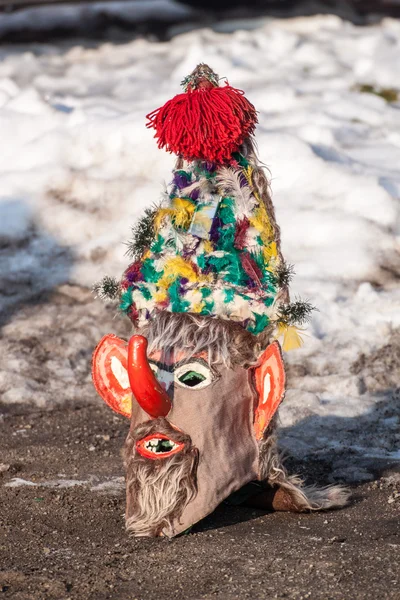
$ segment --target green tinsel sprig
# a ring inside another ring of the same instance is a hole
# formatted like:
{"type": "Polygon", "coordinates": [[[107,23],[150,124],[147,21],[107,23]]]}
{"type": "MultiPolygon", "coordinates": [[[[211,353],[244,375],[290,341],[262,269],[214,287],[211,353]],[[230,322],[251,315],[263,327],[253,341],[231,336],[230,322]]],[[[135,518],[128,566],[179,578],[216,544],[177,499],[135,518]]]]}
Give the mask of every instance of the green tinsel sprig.
{"type": "Polygon", "coordinates": [[[101,281],[96,283],[93,287],[93,291],[102,301],[112,300],[116,299],[119,293],[119,283],[115,277],[105,276],[101,281]]]}
{"type": "Polygon", "coordinates": [[[290,283],[295,273],[294,269],[294,265],[289,264],[283,261],[279,266],[274,274],[275,281],[279,287],[287,287],[290,283]]]}
{"type": "Polygon", "coordinates": [[[153,207],[145,209],[144,214],[132,228],[132,239],[126,243],[127,247],[126,255],[131,256],[134,260],[138,260],[142,255],[152,244],[155,238],[154,220],[159,207],[160,206],[153,206],[153,207]]]}
{"type": "Polygon", "coordinates": [[[278,321],[286,325],[304,325],[310,321],[312,313],[316,308],[307,300],[302,300],[299,298],[293,302],[281,304],[278,311],[278,321]]]}

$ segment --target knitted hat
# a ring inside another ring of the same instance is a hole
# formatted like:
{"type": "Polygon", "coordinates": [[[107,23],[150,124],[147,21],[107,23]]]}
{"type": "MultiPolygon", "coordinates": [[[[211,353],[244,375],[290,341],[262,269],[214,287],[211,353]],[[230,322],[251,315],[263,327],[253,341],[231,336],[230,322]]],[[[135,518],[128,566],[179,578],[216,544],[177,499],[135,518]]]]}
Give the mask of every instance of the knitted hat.
{"type": "MultiPolygon", "coordinates": [[[[182,82],[186,92],[178,95],[148,116],[147,126],[155,129],[159,146],[178,154],[179,158],[164,199],[159,206],[148,209],[133,230],[133,239],[128,248],[134,260],[125,272],[119,288],[121,310],[127,314],[135,325],[140,327],[160,311],[175,313],[189,313],[235,321],[255,335],[274,325],[283,330],[293,323],[293,305],[289,305],[287,287],[291,273],[280,255],[279,233],[269,192],[267,180],[257,160],[250,137],[257,121],[255,108],[240,91],[226,84],[219,88],[217,75],[206,65],[201,64],[182,82]]],[[[311,306],[297,302],[300,313],[309,311],[311,306]]],[[[109,288],[116,291],[116,284],[109,280],[109,288]]]]}

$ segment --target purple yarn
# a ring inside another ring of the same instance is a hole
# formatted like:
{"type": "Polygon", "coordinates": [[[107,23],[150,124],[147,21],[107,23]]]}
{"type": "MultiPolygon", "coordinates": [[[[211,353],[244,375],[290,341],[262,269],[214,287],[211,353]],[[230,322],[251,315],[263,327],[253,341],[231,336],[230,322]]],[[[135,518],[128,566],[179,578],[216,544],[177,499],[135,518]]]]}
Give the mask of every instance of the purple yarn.
{"type": "Polygon", "coordinates": [[[216,164],[212,162],[207,161],[203,163],[203,168],[210,173],[214,172],[216,169],[216,164]]]}
{"type": "Polygon", "coordinates": [[[178,291],[179,296],[183,296],[185,291],[185,283],[189,282],[188,281],[186,278],[182,278],[179,280],[178,291]]]}
{"type": "Polygon", "coordinates": [[[137,261],[131,265],[127,270],[125,273],[125,279],[130,283],[134,283],[143,280],[143,276],[140,269],[141,269],[142,263],[139,261],[137,261]]]}
{"type": "Polygon", "coordinates": [[[173,181],[172,183],[180,189],[185,188],[189,183],[190,182],[190,178],[188,174],[186,174],[175,172],[174,175],[173,181]]]}
{"type": "Polygon", "coordinates": [[[199,198],[200,192],[199,188],[196,188],[190,192],[189,196],[192,200],[196,201],[199,198]]]}
{"type": "Polygon", "coordinates": [[[247,281],[247,286],[251,289],[257,289],[259,288],[258,284],[252,279],[250,277],[247,281]]]}
{"type": "Polygon", "coordinates": [[[215,216],[213,220],[209,236],[210,241],[217,243],[217,242],[219,238],[219,229],[223,224],[221,219],[217,216],[215,216]]]}
{"type": "Polygon", "coordinates": [[[249,186],[248,185],[248,183],[245,177],[241,172],[239,176],[240,180],[240,186],[241,188],[249,186]]]}

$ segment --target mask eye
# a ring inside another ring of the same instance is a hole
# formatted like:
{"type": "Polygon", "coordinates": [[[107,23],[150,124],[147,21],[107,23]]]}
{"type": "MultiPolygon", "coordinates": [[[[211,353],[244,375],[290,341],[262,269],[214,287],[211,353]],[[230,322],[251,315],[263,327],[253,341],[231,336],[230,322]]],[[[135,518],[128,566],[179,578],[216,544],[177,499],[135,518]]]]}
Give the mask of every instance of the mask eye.
{"type": "Polygon", "coordinates": [[[159,371],[159,367],[156,364],[149,361],[149,364],[151,369],[156,377],[157,377],[159,371]]]}
{"type": "Polygon", "coordinates": [[[165,370],[161,368],[156,364],[150,361],[149,362],[150,367],[159,383],[163,386],[166,391],[168,391],[174,379],[174,376],[172,372],[165,370]]]}
{"type": "Polygon", "coordinates": [[[175,383],[182,387],[192,389],[201,389],[210,385],[214,378],[211,369],[202,362],[198,361],[193,361],[177,368],[174,373],[174,377],[175,383]]]}

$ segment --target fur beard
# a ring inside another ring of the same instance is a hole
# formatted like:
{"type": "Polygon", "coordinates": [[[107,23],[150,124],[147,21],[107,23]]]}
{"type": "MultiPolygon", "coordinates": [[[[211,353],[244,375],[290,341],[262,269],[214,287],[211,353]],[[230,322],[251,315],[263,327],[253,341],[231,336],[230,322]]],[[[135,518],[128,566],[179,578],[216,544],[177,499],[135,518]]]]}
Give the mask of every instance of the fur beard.
{"type": "Polygon", "coordinates": [[[171,427],[163,417],[144,423],[129,433],[125,444],[124,455],[126,471],[126,496],[127,500],[126,517],[126,529],[136,536],[147,536],[154,537],[159,536],[164,528],[172,528],[174,520],[179,519],[185,507],[197,495],[197,483],[196,476],[198,460],[198,450],[192,446],[191,437],[171,427]],[[149,459],[140,455],[136,450],[136,442],[153,433],[162,433],[177,442],[185,444],[184,448],[178,453],[166,458],[149,459]]]}
{"type": "Polygon", "coordinates": [[[285,492],[287,498],[290,498],[290,504],[291,508],[285,509],[295,512],[320,511],[342,508],[348,504],[351,494],[347,488],[339,485],[330,485],[322,487],[313,486],[304,486],[303,480],[298,475],[289,475],[283,463],[283,460],[277,446],[276,426],[278,417],[276,413],[270,424],[264,433],[263,438],[259,443],[260,469],[260,480],[266,482],[274,488],[279,488],[285,492]]]}

